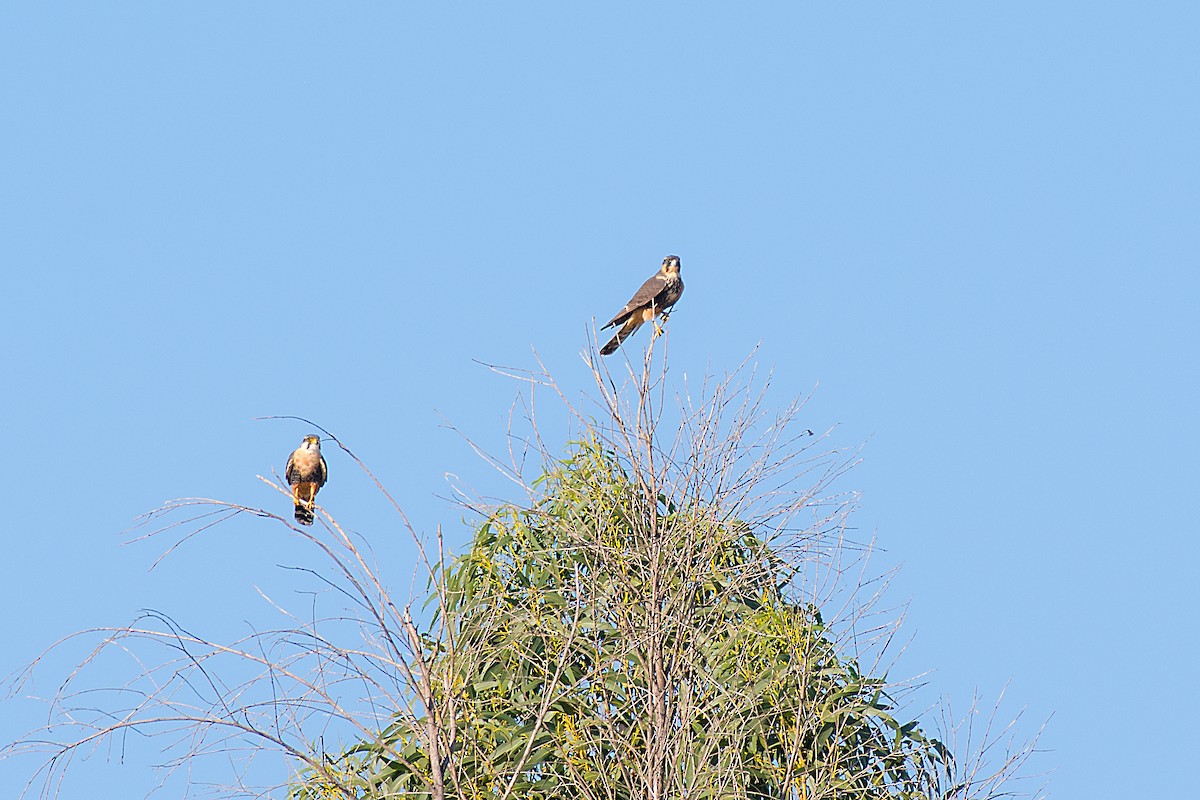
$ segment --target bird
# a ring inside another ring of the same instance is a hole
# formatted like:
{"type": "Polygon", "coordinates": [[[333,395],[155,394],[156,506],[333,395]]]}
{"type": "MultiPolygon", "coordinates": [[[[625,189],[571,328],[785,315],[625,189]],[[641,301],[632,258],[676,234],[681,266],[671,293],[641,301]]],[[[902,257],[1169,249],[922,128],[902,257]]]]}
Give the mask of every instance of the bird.
{"type": "MultiPolygon", "coordinates": [[[[663,323],[669,318],[669,310],[681,297],[684,287],[680,274],[680,257],[670,255],[663,259],[660,271],[645,281],[641,287],[625,305],[601,330],[620,325],[615,335],[600,350],[601,355],[611,355],[631,335],[647,321],[653,321],[656,316],[661,316],[663,323]]],[[[662,331],[657,322],[653,322],[656,336],[662,331]]]]}
{"type": "Polygon", "coordinates": [[[313,507],[316,494],[327,481],[328,471],[326,462],[320,451],[320,437],[314,434],[309,434],[304,437],[300,446],[289,456],[285,469],[285,477],[291,488],[294,504],[294,515],[297,522],[304,525],[312,525],[314,521],[313,507]]]}

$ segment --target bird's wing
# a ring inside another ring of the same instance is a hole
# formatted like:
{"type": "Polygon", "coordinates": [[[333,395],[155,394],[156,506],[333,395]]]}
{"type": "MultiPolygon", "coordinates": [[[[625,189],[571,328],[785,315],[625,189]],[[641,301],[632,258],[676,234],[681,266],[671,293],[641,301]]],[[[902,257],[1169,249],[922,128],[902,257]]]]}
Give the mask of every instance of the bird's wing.
{"type": "Polygon", "coordinates": [[[295,458],[295,452],[289,455],[285,468],[285,480],[290,484],[292,483],[294,475],[296,471],[294,462],[295,458]]]}
{"type": "Polygon", "coordinates": [[[646,280],[630,300],[625,304],[624,308],[613,317],[602,329],[614,326],[635,309],[649,305],[664,287],[665,281],[661,274],[656,274],[646,280]]]}
{"type": "Polygon", "coordinates": [[[320,478],[318,484],[320,486],[324,486],[328,478],[328,470],[325,458],[324,458],[323,454],[320,458],[320,478]]]}

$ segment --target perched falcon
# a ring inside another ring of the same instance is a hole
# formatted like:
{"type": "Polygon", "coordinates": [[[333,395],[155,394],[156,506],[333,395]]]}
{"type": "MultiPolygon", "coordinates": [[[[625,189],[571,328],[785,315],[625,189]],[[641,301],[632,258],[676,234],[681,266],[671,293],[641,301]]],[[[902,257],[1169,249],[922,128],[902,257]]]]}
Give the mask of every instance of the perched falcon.
{"type": "MultiPolygon", "coordinates": [[[[602,329],[621,325],[616,334],[600,350],[601,355],[608,355],[616,351],[619,346],[642,325],[660,314],[664,322],[669,318],[669,310],[680,298],[685,287],[680,277],[680,258],[672,255],[664,258],[660,271],[647,280],[623,308],[602,329]]],[[[660,331],[657,322],[654,322],[656,336],[660,331]]]]}
{"type": "Polygon", "coordinates": [[[312,434],[305,436],[300,446],[289,456],[285,469],[285,477],[291,488],[295,506],[294,513],[297,522],[304,525],[312,525],[314,521],[313,507],[315,496],[321,487],[326,483],[328,471],[325,460],[321,454],[319,436],[312,434]]]}

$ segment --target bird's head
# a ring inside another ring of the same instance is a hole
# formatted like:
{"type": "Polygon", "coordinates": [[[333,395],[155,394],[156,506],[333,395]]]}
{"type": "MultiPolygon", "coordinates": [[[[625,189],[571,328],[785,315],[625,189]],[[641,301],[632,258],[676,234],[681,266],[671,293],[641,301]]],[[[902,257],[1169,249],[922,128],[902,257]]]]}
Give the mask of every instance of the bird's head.
{"type": "Polygon", "coordinates": [[[320,451],[320,439],[318,435],[312,434],[304,436],[302,443],[303,448],[320,451]]]}
{"type": "Polygon", "coordinates": [[[664,274],[669,275],[678,276],[681,267],[680,258],[674,255],[670,255],[663,259],[661,270],[664,274]]]}

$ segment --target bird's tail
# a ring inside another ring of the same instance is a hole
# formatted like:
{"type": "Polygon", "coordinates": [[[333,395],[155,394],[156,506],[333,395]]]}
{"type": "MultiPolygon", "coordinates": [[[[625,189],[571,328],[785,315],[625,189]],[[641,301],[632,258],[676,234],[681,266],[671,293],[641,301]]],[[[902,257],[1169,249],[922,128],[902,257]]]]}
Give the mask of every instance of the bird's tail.
{"type": "Polygon", "coordinates": [[[600,350],[600,355],[609,355],[616,351],[619,347],[640,325],[632,316],[600,350]]]}
{"type": "Polygon", "coordinates": [[[295,520],[302,525],[312,525],[314,522],[314,513],[312,507],[300,500],[296,500],[294,511],[295,520]]]}

